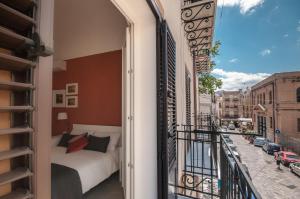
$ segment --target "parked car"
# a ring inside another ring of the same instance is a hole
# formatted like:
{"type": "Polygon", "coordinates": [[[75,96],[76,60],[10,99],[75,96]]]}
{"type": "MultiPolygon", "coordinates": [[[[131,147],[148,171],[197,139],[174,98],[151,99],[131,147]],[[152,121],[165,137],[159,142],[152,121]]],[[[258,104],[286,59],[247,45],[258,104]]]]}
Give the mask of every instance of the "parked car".
{"type": "Polygon", "coordinates": [[[281,151],[276,153],[274,153],[274,158],[276,161],[279,157],[280,159],[282,164],[286,166],[289,166],[290,163],[300,162],[300,157],[296,154],[292,152],[286,151],[281,151]]]}
{"type": "Polygon", "coordinates": [[[290,167],[290,171],[293,173],[298,174],[296,175],[300,176],[300,162],[295,162],[297,163],[291,163],[289,167],[290,167]]]}
{"type": "Polygon", "coordinates": [[[281,146],[275,143],[270,142],[266,142],[262,147],[263,150],[268,154],[269,154],[273,155],[275,151],[276,152],[279,152],[281,150],[281,146]]]}
{"type": "Polygon", "coordinates": [[[231,130],[235,130],[235,125],[232,123],[231,122],[228,126],[228,129],[231,130]]]}
{"type": "Polygon", "coordinates": [[[262,147],[266,142],[266,138],[260,137],[255,137],[254,141],[253,142],[254,146],[262,147]]]}

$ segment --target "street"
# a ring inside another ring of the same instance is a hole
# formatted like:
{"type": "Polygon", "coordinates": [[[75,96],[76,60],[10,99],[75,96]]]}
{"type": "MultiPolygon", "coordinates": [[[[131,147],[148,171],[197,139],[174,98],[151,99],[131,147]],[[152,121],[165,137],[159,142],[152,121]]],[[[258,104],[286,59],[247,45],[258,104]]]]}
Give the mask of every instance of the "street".
{"type": "Polygon", "coordinates": [[[260,147],[256,147],[250,144],[240,135],[232,135],[229,137],[233,140],[233,144],[237,146],[237,151],[240,153],[242,162],[247,165],[254,185],[258,191],[261,195],[263,199],[300,199],[300,178],[288,170],[290,169],[281,165],[281,170],[278,170],[276,164],[274,160],[274,156],[266,154],[260,147]]]}

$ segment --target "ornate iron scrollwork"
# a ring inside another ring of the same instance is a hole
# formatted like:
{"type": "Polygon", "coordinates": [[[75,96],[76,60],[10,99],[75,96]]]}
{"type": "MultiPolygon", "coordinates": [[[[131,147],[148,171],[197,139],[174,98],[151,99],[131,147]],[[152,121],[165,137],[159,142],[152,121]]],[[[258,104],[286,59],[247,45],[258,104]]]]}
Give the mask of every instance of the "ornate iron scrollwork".
{"type": "MultiPolygon", "coordinates": [[[[200,56],[208,56],[209,58],[209,53],[211,46],[213,30],[216,1],[214,0],[207,1],[197,0],[185,0],[182,9],[181,18],[184,24],[183,26],[189,47],[191,52],[195,59],[200,56]]],[[[200,66],[197,62],[197,70],[208,69],[209,67],[209,61],[205,61],[200,64],[200,66]]]]}
{"type": "Polygon", "coordinates": [[[212,7],[212,3],[213,5],[214,1],[210,1],[212,2],[208,2],[201,4],[194,4],[196,5],[191,4],[191,6],[187,7],[186,7],[182,10],[181,17],[184,22],[187,22],[197,20],[202,18],[203,17],[202,14],[203,10],[210,10],[212,7]]]}
{"type": "Polygon", "coordinates": [[[205,43],[209,43],[209,37],[207,36],[203,36],[205,37],[200,37],[199,39],[191,40],[188,42],[189,46],[192,48],[205,43]]]}
{"type": "Polygon", "coordinates": [[[211,28],[212,24],[212,18],[210,17],[205,17],[207,18],[203,18],[198,20],[193,21],[189,21],[185,23],[184,28],[185,32],[188,33],[194,31],[200,30],[204,28],[211,28]]]}
{"type": "Polygon", "coordinates": [[[186,188],[193,189],[199,188],[201,184],[208,179],[210,178],[203,177],[200,181],[200,179],[197,175],[193,175],[188,173],[184,173],[181,178],[181,182],[186,188]]]}

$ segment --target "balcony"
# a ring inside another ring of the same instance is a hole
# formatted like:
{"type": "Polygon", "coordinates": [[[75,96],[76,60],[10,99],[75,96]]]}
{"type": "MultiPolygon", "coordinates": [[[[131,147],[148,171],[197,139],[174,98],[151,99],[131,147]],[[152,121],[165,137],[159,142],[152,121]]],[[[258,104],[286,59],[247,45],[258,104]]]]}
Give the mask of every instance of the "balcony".
{"type": "Polygon", "coordinates": [[[228,132],[218,132],[214,126],[207,124],[212,124],[211,118],[208,122],[206,117],[204,117],[205,122],[200,124],[198,128],[202,130],[193,130],[189,127],[185,126],[184,130],[178,130],[176,135],[178,149],[177,154],[177,163],[178,165],[174,183],[170,183],[169,185],[172,189],[174,195],[168,198],[177,198],[184,199],[191,198],[195,199],[202,198],[238,198],[261,199],[260,195],[256,190],[250,178],[246,172],[240,160],[236,157],[224,138],[223,134],[231,134],[228,132]]]}

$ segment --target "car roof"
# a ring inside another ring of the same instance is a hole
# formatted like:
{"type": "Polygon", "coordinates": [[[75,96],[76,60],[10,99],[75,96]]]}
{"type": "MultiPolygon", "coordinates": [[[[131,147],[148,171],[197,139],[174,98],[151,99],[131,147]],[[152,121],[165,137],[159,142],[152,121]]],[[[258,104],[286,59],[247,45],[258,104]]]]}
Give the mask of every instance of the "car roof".
{"type": "Polygon", "coordinates": [[[282,151],[280,152],[288,155],[298,155],[294,153],[289,151],[282,151]]]}
{"type": "Polygon", "coordinates": [[[273,143],[268,143],[269,145],[276,146],[281,146],[279,144],[273,143]]]}
{"type": "Polygon", "coordinates": [[[266,138],[262,137],[257,137],[254,139],[259,139],[264,140],[266,138]]]}

